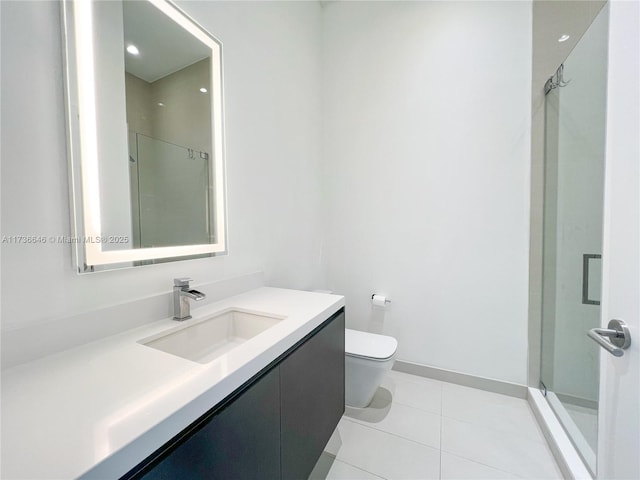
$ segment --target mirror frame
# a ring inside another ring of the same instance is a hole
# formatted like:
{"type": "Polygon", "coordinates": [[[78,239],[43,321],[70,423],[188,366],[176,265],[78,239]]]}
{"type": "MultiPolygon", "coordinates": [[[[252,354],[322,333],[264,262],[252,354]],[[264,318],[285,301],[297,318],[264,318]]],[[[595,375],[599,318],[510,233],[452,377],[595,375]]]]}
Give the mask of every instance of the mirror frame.
{"type": "Polygon", "coordinates": [[[72,215],[74,256],[79,274],[101,270],[133,266],[135,262],[194,256],[226,253],[226,193],[223,124],[222,44],[184,12],[168,0],[146,0],[211,49],[211,69],[212,160],[213,176],[212,223],[215,232],[214,243],[207,244],[112,250],[103,250],[102,246],[109,240],[103,236],[101,225],[98,137],[100,133],[97,128],[92,5],[92,0],[63,0],[62,5],[65,63],[65,84],[72,215]]]}

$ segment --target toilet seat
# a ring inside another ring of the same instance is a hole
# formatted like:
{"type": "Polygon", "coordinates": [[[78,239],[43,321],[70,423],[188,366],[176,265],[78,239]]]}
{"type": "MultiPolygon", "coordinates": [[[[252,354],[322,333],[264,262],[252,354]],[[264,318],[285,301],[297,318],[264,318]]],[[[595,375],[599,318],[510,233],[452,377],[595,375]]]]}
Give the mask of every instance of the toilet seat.
{"type": "Polygon", "coordinates": [[[377,361],[384,361],[389,359],[395,354],[397,347],[397,340],[392,337],[349,329],[345,329],[345,354],[349,356],[367,359],[377,361]]]}

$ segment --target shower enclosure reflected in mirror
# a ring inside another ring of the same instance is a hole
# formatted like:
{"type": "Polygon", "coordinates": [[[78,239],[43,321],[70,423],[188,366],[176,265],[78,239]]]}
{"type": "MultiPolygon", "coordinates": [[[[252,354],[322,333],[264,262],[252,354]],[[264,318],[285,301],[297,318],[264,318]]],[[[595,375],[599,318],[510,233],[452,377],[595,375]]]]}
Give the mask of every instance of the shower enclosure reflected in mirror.
{"type": "Polygon", "coordinates": [[[547,400],[587,466],[595,476],[598,430],[599,357],[602,349],[586,336],[589,329],[600,326],[601,263],[603,224],[608,16],[608,6],[605,5],[564,63],[546,85],[545,114],[545,163],[542,330],[541,371],[541,386],[547,400]]]}
{"type": "Polygon", "coordinates": [[[78,271],[83,272],[214,255],[225,252],[225,208],[223,156],[221,48],[219,42],[171,3],[164,0],[140,0],[107,1],[63,1],[63,17],[65,21],[67,105],[76,255],[78,271]]]}

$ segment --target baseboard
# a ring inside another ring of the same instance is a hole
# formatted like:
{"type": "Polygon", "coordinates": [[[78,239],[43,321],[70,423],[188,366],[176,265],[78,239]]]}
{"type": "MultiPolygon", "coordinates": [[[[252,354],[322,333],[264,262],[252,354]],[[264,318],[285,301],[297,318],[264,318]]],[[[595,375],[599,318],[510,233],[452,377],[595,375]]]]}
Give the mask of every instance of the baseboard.
{"type": "Polygon", "coordinates": [[[588,399],[567,394],[556,392],[556,396],[564,403],[578,406],[594,410],[598,410],[598,403],[596,400],[588,399]]]}
{"type": "Polygon", "coordinates": [[[476,376],[410,362],[400,360],[396,360],[392,369],[397,371],[465,386],[519,398],[523,399],[527,399],[527,388],[526,386],[483,377],[476,376]]]}

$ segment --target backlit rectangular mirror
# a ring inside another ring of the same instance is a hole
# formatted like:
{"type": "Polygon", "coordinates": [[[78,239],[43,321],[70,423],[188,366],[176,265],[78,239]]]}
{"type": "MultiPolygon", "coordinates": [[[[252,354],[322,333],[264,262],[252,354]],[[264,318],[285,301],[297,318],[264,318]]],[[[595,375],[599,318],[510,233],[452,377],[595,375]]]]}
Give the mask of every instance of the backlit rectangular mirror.
{"type": "Polygon", "coordinates": [[[88,0],[63,2],[66,62],[66,91],[74,232],[73,242],[78,271],[85,272],[216,255],[226,251],[221,44],[173,4],[164,0],[88,0]]]}

